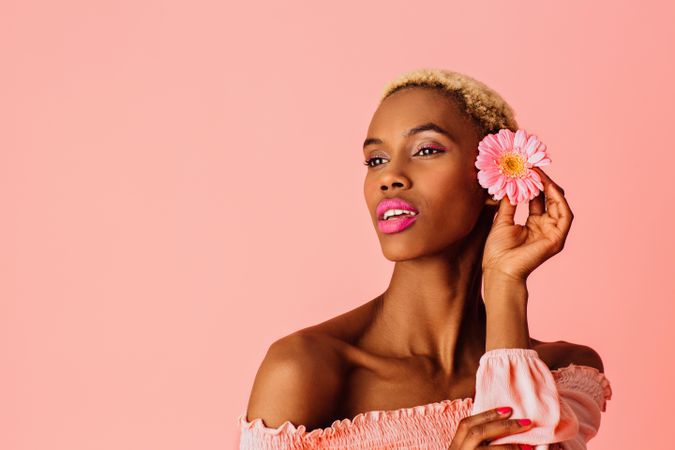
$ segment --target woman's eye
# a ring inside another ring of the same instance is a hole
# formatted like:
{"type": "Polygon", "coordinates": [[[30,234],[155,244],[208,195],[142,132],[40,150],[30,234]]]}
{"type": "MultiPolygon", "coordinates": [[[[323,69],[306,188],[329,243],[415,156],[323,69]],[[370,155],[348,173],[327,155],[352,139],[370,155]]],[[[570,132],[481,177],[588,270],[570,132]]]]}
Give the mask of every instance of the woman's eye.
{"type": "MultiPolygon", "coordinates": [[[[442,152],[445,150],[433,147],[424,147],[420,149],[416,154],[418,154],[424,151],[425,150],[432,150],[438,153],[438,152],[442,152]]],[[[432,153],[428,153],[422,156],[426,156],[432,154],[434,153],[432,153]]]]}
{"type": "MultiPolygon", "coordinates": [[[[416,153],[414,154],[421,154],[422,152],[426,150],[431,150],[435,152],[433,153],[428,153],[420,155],[422,156],[428,156],[437,153],[444,152],[445,150],[433,147],[423,147],[416,153]]],[[[372,163],[376,160],[385,160],[388,158],[378,157],[374,157],[368,159],[364,161],[364,165],[366,165],[370,167],[375,167],[379,165],[380,164],[374,164],[372,163]]]]}
{"type": "Polygon", "coordinates": [[[374,158],[370,158],[365,161],[364,164],[370,167],[374,167],[378,165],[380,164],[374,164],[376,165],[370,164],[374,161],[380,159],[385,159],[387,158],[377,157],[372,157],[374,158]]]}

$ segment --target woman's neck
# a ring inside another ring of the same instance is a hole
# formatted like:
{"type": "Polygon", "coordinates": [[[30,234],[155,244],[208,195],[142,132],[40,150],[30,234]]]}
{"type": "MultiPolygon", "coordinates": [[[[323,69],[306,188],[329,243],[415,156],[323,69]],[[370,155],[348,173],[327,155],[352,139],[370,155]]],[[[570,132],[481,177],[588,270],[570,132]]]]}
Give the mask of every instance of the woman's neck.
{"type": "Polygon", "coordinates": [[[450,264],[446,255],[396,263],[390,285],[380,298],[374,323],[370,330],[371,334],[379,334],[386,345],[386,352],[399,357],[425,356],[433,360],[449,375],[465,369],[471,371],[478,365],[478,360],[485,350],[485,311],[481,293],[481,283],[480,262],[455,265],[450,264]]]}

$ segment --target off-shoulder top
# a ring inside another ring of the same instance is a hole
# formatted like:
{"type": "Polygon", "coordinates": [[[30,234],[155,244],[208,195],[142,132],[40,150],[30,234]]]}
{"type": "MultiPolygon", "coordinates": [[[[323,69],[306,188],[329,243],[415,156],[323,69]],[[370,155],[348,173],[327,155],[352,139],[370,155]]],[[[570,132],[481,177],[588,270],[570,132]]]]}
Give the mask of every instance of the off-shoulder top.
{"type": "Polygon", "coordinates": [[[606,402],[612,395],[610,384],[604,373],[593,367],[574,364],[552,370],[540,359],[536,350],[528,348],[499,348],[488,351],[481,356],[476,376],[475,398],[449,399],[422,405],[391,410],[376,410],[359,413],[355,417],[335,420],[330,427],[307,430],[304,424],[296,425],[287,420],[276,428],[267,427],[260,418],[247,419],[245,410],[238,418],[240,450],[260,449],[265,450],[298,449],[406,449],[447,450],[462,418],[501,406],[509,406],[514,409],[508,419],[529,418],[534,424],[528,431],[507,435],[490,441],[490,445],[511,443],[530,444],[537,450],[560,448],[567,450],[584,450],[588,441],[598,433],[602,412],[606,411],[606,402]]]}

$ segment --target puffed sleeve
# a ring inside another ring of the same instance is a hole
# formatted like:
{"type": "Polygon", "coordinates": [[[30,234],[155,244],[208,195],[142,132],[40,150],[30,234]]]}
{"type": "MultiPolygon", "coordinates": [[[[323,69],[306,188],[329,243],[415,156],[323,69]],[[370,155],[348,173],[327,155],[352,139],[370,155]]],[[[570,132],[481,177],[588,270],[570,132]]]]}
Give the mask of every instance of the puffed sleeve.
{"type": "Polygon", "coordinates": [[[605,375],[593,367],[571,364],[564,368],[551,371],[539,357],[536,350],[527,348],[501,348],[488,351],[481,357],[476,375],[476,391],[471,415],[501,406],[513,407],[512,419],[529,418],[535,423],[529,430],[492,440],[490,444],[522,443],[532,445],[538,450],[561,448],[565,450],[586,450],[586,443],[599,431],[601,412],[606,411],[606,401],[611,398],[611,387],[605,375]]]}

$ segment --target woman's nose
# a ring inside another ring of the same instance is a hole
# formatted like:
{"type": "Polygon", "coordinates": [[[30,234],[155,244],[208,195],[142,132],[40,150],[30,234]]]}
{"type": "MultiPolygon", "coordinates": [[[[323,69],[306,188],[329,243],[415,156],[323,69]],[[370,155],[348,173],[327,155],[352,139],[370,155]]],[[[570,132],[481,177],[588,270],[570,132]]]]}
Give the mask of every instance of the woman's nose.
{"type": "Polygon", "coordinates": [[[409,188],[411,183],[409,178],[407,177],[403,168],[398,166],[393,163],[389,163],[379,174],[380,189],[383,191],[396,188],[403,189],[409,188]]]}
{"type": "Polygon", "coordinates": [[[402,189],[407,189],[410,187],[411,183],[410,179],[406,176],[402,174],[393,174],[389,175],[384,175],[384,178],[381,180],[380,189],[384,191],[395,188],[402,189]]]}
{"type": "MultiPolygon", "coordinates": [[[[390,183],[392,188],[394,187],[398,187],[402,188],[406,185],[401,181],[394,181],[390,183]]],[[[381,186],[381,190],[385,191],[389,189],[389,185],[388,183],[386,184],[382,184],[381,186]]]]}

